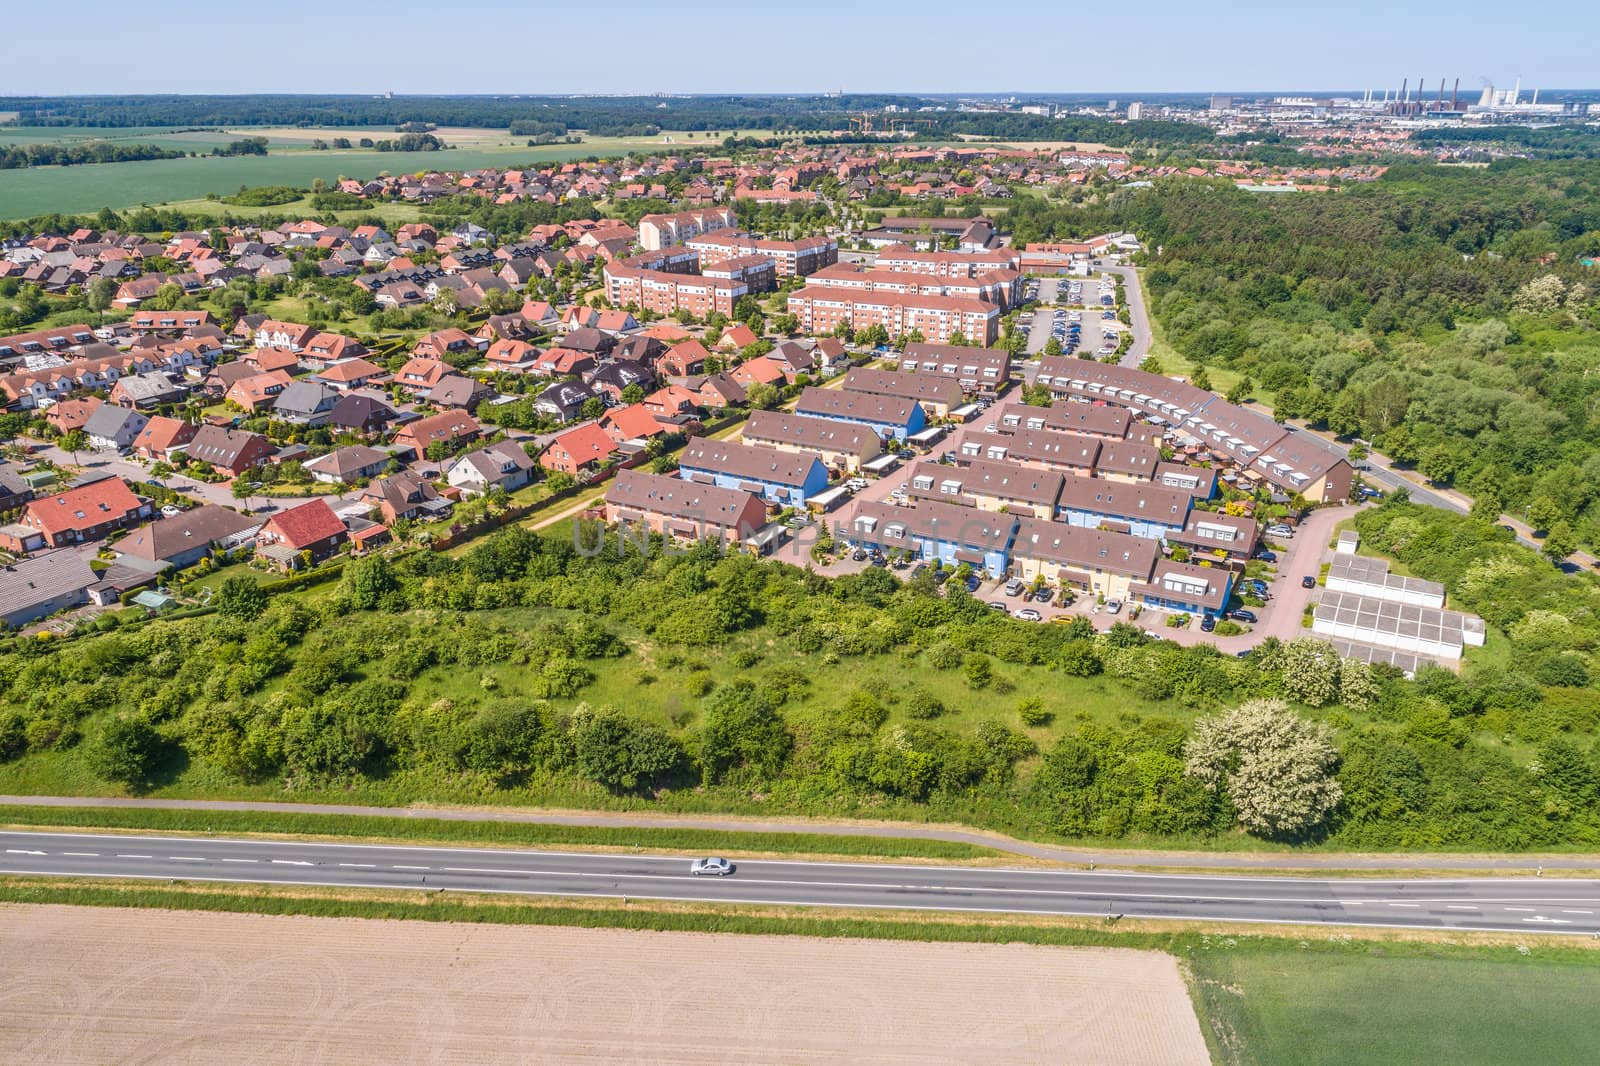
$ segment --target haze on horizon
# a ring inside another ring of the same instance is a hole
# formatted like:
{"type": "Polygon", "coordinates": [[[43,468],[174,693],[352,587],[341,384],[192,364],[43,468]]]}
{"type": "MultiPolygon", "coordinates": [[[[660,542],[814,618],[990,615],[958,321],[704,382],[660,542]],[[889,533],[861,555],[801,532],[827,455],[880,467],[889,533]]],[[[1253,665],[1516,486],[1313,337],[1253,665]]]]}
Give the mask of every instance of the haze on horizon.
{"type": "Polygon", "coordinates": [[[1402,78],[1455,79],[1476,91],[1482,75],[1507,88],[1520,75],[1524,89],[1582,89],[1600,86],[1592,45],[1600,36],[1600,5],[1590,0],[1555,0],[1532,9],[1478,0],[1399,11],[1384,0],[1357,0],[1311,11],[1255,0],[1223,6],[1151,0],[1133,16],[1120,7],[1079,2],[1017,9],[1003,17],[976,18],[970,5],[885,0],[871,5],[822,0],[771,9],[715,0],[669,9],[635,0],[540,10],[522,0],[488,0],[458,9],[420,0],[394,0],[387,8],[359,11],[301,0],[241,8],[194,0],[170,0],[156,11],[133,11],[107,0],[87,0],[76,5],[23,5],[7,12],[7,32],[0,44],[0,96],[159,93],[353,93],[442,94],[926,92],[1107,93],[1325,91],[1398,88],[1402,78]],[[81,62],[39,63],[41,50],[69,46],[81,62]]]}

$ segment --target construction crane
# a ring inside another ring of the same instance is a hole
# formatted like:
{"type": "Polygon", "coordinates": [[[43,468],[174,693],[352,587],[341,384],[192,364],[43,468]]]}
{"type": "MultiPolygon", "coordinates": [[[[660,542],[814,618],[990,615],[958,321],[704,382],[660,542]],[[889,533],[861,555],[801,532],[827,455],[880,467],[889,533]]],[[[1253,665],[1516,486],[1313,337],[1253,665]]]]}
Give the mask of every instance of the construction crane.
{"type": "Polygon", "coordinates": [[[850,115],[848,120],[852,131],[864,134],[906,132],[910,132],[914,126],[931,127],[937,125],[933,120],[925,119],[902,118],[891,116],[877,115],[864,111],[857,114],[850,115]]]}

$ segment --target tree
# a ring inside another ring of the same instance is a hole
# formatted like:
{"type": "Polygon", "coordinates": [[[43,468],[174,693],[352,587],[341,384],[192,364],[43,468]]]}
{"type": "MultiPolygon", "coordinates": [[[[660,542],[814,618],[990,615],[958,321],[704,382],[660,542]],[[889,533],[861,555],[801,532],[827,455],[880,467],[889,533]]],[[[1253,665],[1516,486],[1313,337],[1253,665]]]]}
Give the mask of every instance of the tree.
{"type": "Polygon", "coordinates": [[[1211,383],[1208,374],[1203,366],[1197,367],[1196,368],[1190,378],[1190,383],[1195,387],[1204,390],[1211,390],[1211,383]]]}
{"type": "Polygon", "coordinates": [[[74,465],[78,465],[78,453],[87,447],[87,437],[83,429],[74,429],[62,435],[58,443],[59,447],[70,454],[74,465]]]}
{"type": "Polygon", "coordinates": [[[1457,456],[1447,445],[1439,445],[1427,450],[1423,455],[1418,467],[1419,471],[1432,482],[1436,484],[1447,484],[1452,480],[1457,469],[1457,456]]]}
{"type": "Polygon", "coordinates": [[[981,689],[987,687],[992,680],[992,668],[988,657],[980,653],[974,653],[967,656],[963,662],[963,673],[970,688],[981,689]]]}
{"type": "Polygon", "coordinates": [[[268,596],[256,581],[247,576],[236,576],[225,579],[219,587],[213,602],[221,615],[243,621],[252,620],[260,616],[267,606],[268,596]]]}
{"type": "Polygon", "coordinates": [[[1542,494],[1534,497],[1527,507],[1526,519],[1531,528],[1538,532],[1548,530],[1558,522],[1563,520],[1564,515],[1560,506],[1548,496],[1542,494]]]}
{"type": "Polygon", "coordinates": [[[763,382],[753,382],[746,390],[748,403],[752,409],[766,410],[775,407],[781,399],[781,395],[777,387],[763,382]]]}
{"type": "Polygon", "coordinates": [[[119,286],[115,279],[107,277],[98,277],[90,281],[85,293],[85,305],[98,316],[103,314],[111,305],[119,286]]]}
{"type": "Polygon", "coordinates": [[[1565,519],[1556,522],[1548,529],[1541,547],[1543,554],[1552,562],[1558,564],[1577,550],[1577,539],[1571,526],[1565,519]]]}
{"type": "Polygon", "coordinates": [[[674,738],[656,726],[625,716],[612,709],[592,710],[584,708],[574,715],[570,732],[575,766],[582,775],[614,791],[633,790],[649,786],[665,778],[681,765],[684,753],[674,738]]]}
{"type": "Polygon", "coordinates": [[[605,407],[603,401],[598,397],[591,397],[585,400],[581,408],[581,417],[587,420],[599,419],[604,413],[605,407]]]}
{"type": "Polygon", "coordinates": [[[380,556],[373,556],[351,562],[345,569],[341,582],[341,590],[349,599],[352,606],[359,610],[375,610],[386,597],[399,589],[400,585],[388,560],[380,556]]]}
{"type": "Polygon", "coordinates": [[[1293,641],[1284,647],[1282,657],[1282,672],[1284,691],[1288,697],[1314,707],[1322,707],[1338,698],[1341,659],[1331,643],[1325,640],[1302,638],[1293,641]]]}
{"type": "Polygon", "coordinates": [[[1239,824],[1252,833],[1276,837],[1300,836],[1321,824],[1343,796],[1334,772],[1338,758],[1327,727],[1294,716],[1281,699],[1253,700],[1233,710],[1197,719],[1184,748],[1185,772],[1215,792],[1225,788],[1236,810],[1239,824]]]}
{"type": "Polygon", "coordinates": [[[740,679],[715,694],[708,703],[698,745],[698,756],[705,782],[709,784],[721,780],[732,771],[743,769],[770,780],[778,776],[793,743],[793,737],[785,721],[769,701],[757,692],[753,683],[746,679],[740,679]]]}
{"type": "Polygon", "coordinates": [[[644,399],[645,393],[643,387],[636,382],[628,385],[621,391],[620,398],[623,404],[630,405],[640,403],[644,399]]]}
{"type": "Polygon", "coordinates": [[[1047,341],[1042,352],[1045,356],[1054,357],[1061,356],[1063,349],[1060,340],[1052,335],[1047,341]]]}
{"type": "Polygon", "coordinates": [[[163,752],[164,742],[159,732],[141,717],[117,717],[107,723],[87,747],[86,760],[91,770],[99,776],[137,788],[148,784],[149,777],[163,752]]]}

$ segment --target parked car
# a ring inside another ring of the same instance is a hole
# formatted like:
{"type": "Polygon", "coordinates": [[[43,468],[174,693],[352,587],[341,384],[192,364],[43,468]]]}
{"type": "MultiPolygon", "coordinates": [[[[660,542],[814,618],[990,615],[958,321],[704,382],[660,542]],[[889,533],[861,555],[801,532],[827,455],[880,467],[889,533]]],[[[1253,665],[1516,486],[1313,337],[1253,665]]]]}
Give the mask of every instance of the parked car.
{"type": "Polygon", "coordinates": [[[1235,620],[1250,623],[1257,623],[1258,619],[1254,612],[1247,609],[1241,608],[1235,610],[1230,613],[1229,617],[1235,620]]]}
{"type": "Polygon", "coordinates": [[[1034,602],[1045,603],[1050,603],[1055,593],[1048,587],[1043,587],[1034,592],[1033,597],[1034,602]]]}
{"type": "Polygon", "coordinates": [[[851,554],[852,561],[859,562],[865,561],[868,557],[867,552],[863,549],[857,548],[851,554]]]}
{"type": "Polygon", "coordinates": [[[716,857],[706,857],[693,860],[690,870],[692,876],[725,876],[730,875],[734,872],[735,866],[724,858],[716,857]]]}
{"type": "Polygon", "coordinates": [[[938,569],[934,571],[933,580],[936,585],[944,585],[952,576],[950,571],[942,569],[938,569]]]}
{"type": "Polygon", "coordinates": [[[1269,563],[1276,563],[1278,558],[1275,552],[1265,549],[1260,549],[1254,555],[1254,559],[1269,563]]]}
{"type": "Polygon", "coordinates": [[[1005,585],[1005,595],[1009,597],[1015,597],[1022,594],[1026,587],[1020,580],[1014,580],[1005,585]]]}
{"type": "Polygon", "coordinates": [[[1032,608],[1023,608],[1013,612],[1013,617],[1019,620],[1034,622],[1042,621],[1042,615],[1036,610],[1032,608]]]}
{"type": "Polygon", "coordinates": [[[1384,497],[1382,492],[1369,486],[1361,486],[1359,489],[1360,496],[1364,499],[1380,499],[1384,497]]]}
{"type": "Polygon", "coordinates": [[[986,604],[989,609],[1004,612],[1009,612],[1009,608],[1007,604],[1002,601],[991,601],[986,604]]]}
{"type": "Polygon", "coordinates": [[[1116,599],[1106,601],[1105,607],[1106,611],[1111,614],[1115,614],[1119,613],[1122,607],[1121,601],[1116,599]]]}
{"type": "Polygon", "coordinates": [[[1213,632],[1216,627],[1216,621],[1214,616],[1206,615],[1201,618],[1200,627],[1203,632],[1213,632]]]}
{"type": "Polygon", "coordinates": [[[171,518],[180,515],[182,512],[181,508],[171,504],[161,506],[160,512],[163,517],[171,518]]]}
{"type": "Polygon", "coordinates": [[[1282,524],[1275,524],[1267,527],[1265,531],[1267,535],[1278,538],[1285,539],[1293,539],[1295,532],[1292,527],[1282,524]]]}
{"type": "Polygon", "coordinates": [[[980,579],[974,575],[969,575],[966,581],[966,587],[968,592],[975,593],[981,585],[980,579]]]}
{"type": "Polygon", "coordinates": [[[1301,580],[1301,587],[1308,589],[1314,589],[1317,583],[1316,578],[1310,575],[1304,575],[1301,580]]]}

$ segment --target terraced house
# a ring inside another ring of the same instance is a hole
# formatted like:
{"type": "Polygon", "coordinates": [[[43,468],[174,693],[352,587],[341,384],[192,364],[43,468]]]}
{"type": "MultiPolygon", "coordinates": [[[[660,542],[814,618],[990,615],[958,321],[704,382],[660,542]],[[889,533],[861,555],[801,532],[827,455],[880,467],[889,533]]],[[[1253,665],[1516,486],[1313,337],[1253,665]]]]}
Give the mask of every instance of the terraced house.
{"type": "Polygon", "coordinates": [[[992,577],[1000,577],[1009,567],[1009,554],[1018,522],[1014,516],[928,500],[920,501],[913,507],[895,506],[884,501],[863,501],[848,527],[840,531],[842,538],[853,545],[886,552],[897,551],[909,552],[913,557],[951,567],[964,564],[983,570],[992,577]]]}
{"type": "Polygon", "coordinates": [[[835,471],[858,472],[863,464],[875,458],[882,452],[882,440],[875,430],[867,426],[847,423],[828,418],[813,417],[781,411],[759,410],[752,412],[741,433],[742,439],[750,443],[786,451],[814,454],[835,471]]]}
{"type": "Polygon", "coordinates": [[[608,523],[625,527],[638,527],[676,539],[689,541],[711,539],[737,544],[762,528],[766,518],[766,504],[754,494],[632,470],[623,470],[611,483],[605,496],[605,516],[608,523]]]}
{"type": "Polygon", "coordinates": [[[854,368],[848,371],[842,384],[844,390],[904,398],[915,400],[930,418],[947,419],[951,411],[963,404],[965,397],[961,384],[953,377],[934,376],[900,373],[862,368],[854,368]]]}
{"type": "Polygon", "coordinates": [[[1070,478],[1065,482],[1059,504],[1060,517],[1070,525],[1088,528],[1101,528],[1164,541],[1167,536],[1184,528],[1193,499],[1186,493],[1149,484],[1127,484],[1096,478],[1070,478]]]}
{"type": "Polygon", "coordinates": [[[894,396],[880,395],[811,386],[803,391],[796,405],[796,413],[805,416],[830,419],[841,422],[866,426],[884,437],[893,437],[901,441],[925,428],[927,423],[926,414],[915,400],[894,396]]]}
{"type": "Polygon", "coordinates": [[[735,442],[700,438],[690,441],[680,457],[679,474],[683,479],[756,494],[772,503],[784,506],[803,507],[809,498],[825,490],[829,481],[828,470],[816,454],[783,451],[735,442]]]}
{"type": "Polygon", "coordinates": [[[1060,522],[1026,518],[1020,521],[1010,555],[1018,578],[1030,582],[1041,577],[1046,583],[1112,599],[1127,599],[1133,584],[1148,582],[1161,555],[1158,542],[1110,530],[1070,526],[1060,522]]]}
{"type": "Polygon", "coordinates": [[[972,506],[984,510],[1050,518],[1054,516],[1066,476],[1060,473],[1004,463],[973,461],[961,466],[950,466],[923,459],[913,465],[906,478],[906,492],[914,499],[927,499],[972,506]]]}

